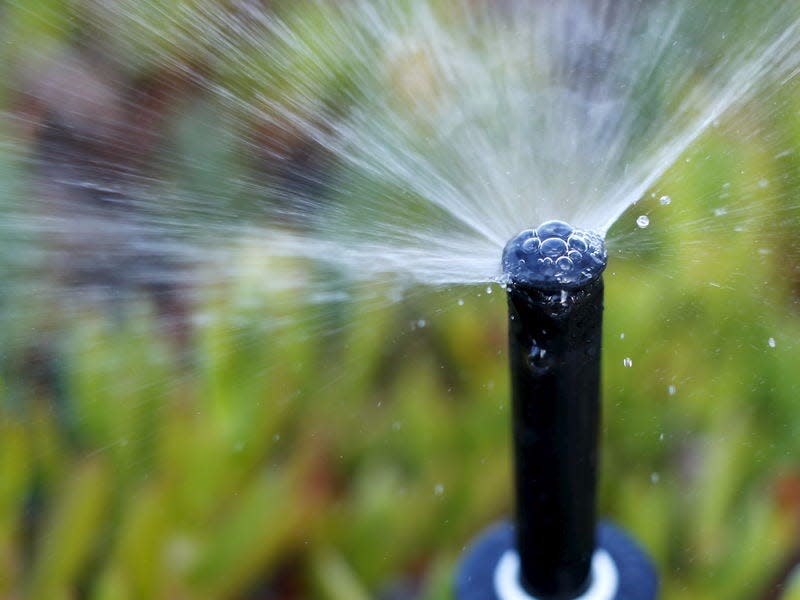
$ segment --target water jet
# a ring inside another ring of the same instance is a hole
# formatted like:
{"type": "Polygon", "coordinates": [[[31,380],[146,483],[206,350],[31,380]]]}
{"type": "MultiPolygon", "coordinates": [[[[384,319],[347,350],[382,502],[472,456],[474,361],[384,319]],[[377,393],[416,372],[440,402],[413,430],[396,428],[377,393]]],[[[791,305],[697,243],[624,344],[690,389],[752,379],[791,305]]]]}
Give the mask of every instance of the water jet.
{"type": "Polygon", "coordinates": [[[525,230],[508,242],[501,257],[508,293],[509,356],[512,397],[512,427],[516,510],[513,528],[506,523],[488,532],[467,555],[457,581],[458,600],[489,598],[504,600],[529,598],[566,599],[582,598],[651,600],[657,589],[654,571],[639,548],[616,528],[603,524],[598,531],[596,520],[596,499],[600,405],[600,375],[604,286],[602,276],[608,260],[603,238],[593,232],[577,229],[562,221],[548,221],[537,228],[525,230]]]}

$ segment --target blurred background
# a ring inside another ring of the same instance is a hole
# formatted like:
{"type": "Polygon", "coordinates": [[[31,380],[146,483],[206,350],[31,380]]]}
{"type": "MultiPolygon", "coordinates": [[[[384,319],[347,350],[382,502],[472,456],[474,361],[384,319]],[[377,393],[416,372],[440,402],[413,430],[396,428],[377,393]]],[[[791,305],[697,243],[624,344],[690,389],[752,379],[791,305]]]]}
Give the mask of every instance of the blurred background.
{"type": "MultiPolygon", "coordinates": [[[[0,560],[0,598],[19,599],[433,599],[450,598],[453,572],[463,548],[485,527],[512,512],[504,291],[498,285],[398,291],[390,280],[355,286],[317,265],[267,251],[246,230],[218,229],[219,252],[197,253],[185,231],[214,229],[219,222],[258,226],[262,190],[240,182],[268,180],[278,205],[291,193],[313,194],[329,174],[330,158],[290,124],[224,119],[202,82],[215,78],[247,94],[248,74],[226,73],[193,47],[167,42],[196,9],[193,2],[141,2],[134,35],[109,0],[0,0],[0,560]]],[[[628,528],[656,559],[666,599],[799,599],[800,588],[800,327],[800,88],[784,81],[706,132],[642,200],[611,229],[606,303],[601,514],[628,528]]],[[[309,93],[327,112],[345,104],[350,80],[331,65],[303,65],[318,69],[326,74],[309,93]]],[[[296,3],[291,12],[313,32],[325,28],[313,3],[296,3]]],[[[290,2],[259,3],[259,11],[282,13],[290,2]]],[[[292,79],[258,94],[288,94],[292,79]]],[[[398,76],[398,96],[408,92],[409,79],[398,76]]],[[[281,228],[303,228],[302,220],[288,218],[281,228]]]]}

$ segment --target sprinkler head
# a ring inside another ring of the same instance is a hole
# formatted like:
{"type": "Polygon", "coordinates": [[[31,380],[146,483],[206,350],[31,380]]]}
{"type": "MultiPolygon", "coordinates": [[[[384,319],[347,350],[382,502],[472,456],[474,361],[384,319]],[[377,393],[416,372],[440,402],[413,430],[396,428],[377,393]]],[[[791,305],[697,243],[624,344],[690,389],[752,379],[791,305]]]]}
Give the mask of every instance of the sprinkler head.
{"type": "Polygon", "coordinates": [[[515,522],[491,530],[472,548],[458,573],[457,600],[567,599],[628,600],[654,600],[658,587],[654,569],[640,549],[618,530],[605,524],[597,527],[596,497],[600,422],[600,392],[602,325],[604,289],[602,275],[608,260],[603,238],[594,232],[577,229],[561,221],[549,221],[519,234],[505,245],[502,262],[508,286],[508,324],[515,504],[515,522]]]}
{"type": "Polygon", "coordinates": [[[579,289],[598,278],[605,269],[607,262],[607,253],[602,237],[591,231],[574,228],[565,222],[553,220],[544,223],[536,229],[526,229],[509,241],[504,250],[502,262],[504,272],[511,283],[529,286],[546,291],[566,290],[571,291],[579,289]]]}

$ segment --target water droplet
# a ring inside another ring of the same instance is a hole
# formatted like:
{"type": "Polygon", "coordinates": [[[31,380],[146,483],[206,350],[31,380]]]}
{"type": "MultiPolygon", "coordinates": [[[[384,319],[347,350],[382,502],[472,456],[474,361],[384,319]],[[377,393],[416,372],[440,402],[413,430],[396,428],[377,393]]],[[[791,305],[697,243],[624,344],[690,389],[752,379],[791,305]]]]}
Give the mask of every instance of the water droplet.
{"type": "Polygon", "coordinates": [[[655,472],[653,472],[650,477],[650,479],[652,484],[656,484],[660,481],[660,477],[659,473],[655,472]]]}
{"type": "Polygon", "coordinates": [[[567,273],[573,270],[574,264],[572,260],[567,257],[563,256],[557,260],[556,265],[560,271],[567,273]]]}
{"type": "Polygon", "coordinates": [[[625,333],[623,332],[619,334],[621,335],[619,336],[621,340],[624,340],[625,338],[625,333]]]}
{"type": "Polygon", "coordinates": [[[419,328],[423,328],[426,327],[427,323],[426,320],[422,319],[419,319],[416,323],[419,328]]]}
{"type": "Polygon", "coordinates": [[[533,237],[526,240],[522,245],[522,249],[525,253],[530,254],[535,253],[539,248],[540,243],[538,238],[533,237]]]}
{"type": "Polygon", "coordinates": [[[434,487],[434,491],[435,495],[439,496],[443,495],[444,491],[444,485],[440,483],[434,487]]]}
{"type": "Polygon", "coordinates": [[[676,386],[674,385],[669,385],[667,389],[668,393],[670,396],[674,396],[676,393],[676,386]]]}
{"type": "Polygon", "coordinates": [[[768,339],[768,343],[769,347],[774,348],[777,346],[776,340],[773,338],[771,337],[768,339]]]}
{"type": "Polygon", "coordinates": [[[728,210],[724,207],[720,207],[713,210],[714,215],[718,217],[727,215],[728,210]]]}
{"type": "Polygon", "coordinates": [[[457,302],[457,303],[459,306],[463,306],[464,305],[464,301],[463,299],[459,299],[457,302]]]}
{"type": "Polygon", "coordinates": [[[762,189],[764,189],[768,187],[769,185],[769,180],[765,179],[761,179],[758,183],[758,187],[762,189]]]}
{"type": "Polygon", "coordinates": [[[486,293],[488,294],[492,294],[493,292],[493,290],[491,286],[487,286],[486,289],[486,293]]]}
{"type": "Polygon", "coordinates": [[[671,196],[665,195],[660,197],[660,204],[666,206],[666,205],[670,205],[672,201],[670,197],[671,196]]]}
{"type": "Polygon", "coordinates": [[[567,255],[570,260],[574,263],[580,263],[583,259],[583,254],[580,252],[576,250],[570,250],[567,255]]]}
{"type": "Polygon", "coordinates": [[[542,239],[557,237],[566,240],[573,231],[573,227],[566,223],[561,221],[553,220],[544,223],[537,228],[537,234],[542,239]]]}
{"type": "Polygon", "coordinates": [[[638,227],[643,229],[648,227],[650,223],[649,217],[645,215],[641,215],[637,218],[636,223],[638,227]]]}
{"type": "Polygon", "coordinates": [[[588,244],[585,237],[577,234],[572,234],[568,239],[568,244],[570,249],[581,253],[586,252],[588,248],[588,244]]]}
{"type": "Polygon", "coordinates": [[[659,441],[664,441],[665,438],[665,434],[663,433],[662,432],[659,436],[659,441]]]}
{"type": "Polygon", "coordinates": [[[625,359],[624,357],[623,363],[624,367],[629,368],[631,368],[633,364],[633,362],[631,358],[627,357],[625,359]]]}
{"type": "Polygon", "coordinates": [[[534,372],[543,372],[547,370],[548,366],[547,351],[535,345],[533,345],[528,355],[528,364],[534,372]]]}
{"type": "Polygon", "coordinates": [[[562,256],[568,251],[567,243],[562,239],[556,237],[552,237],[544,240],[541,244],[539,249],[542,255],[546,257],[555,258],[562,256]]]}
{"type": "Polygon", "coordinates": [[[396,421],[392,423],[392,430],[395,431],[400,431],[400,430],[402,427],[402,422],[400,421],[396,421]]]}
{"type": "Polygon", "coordinates": [[[273,436],[273,441],[276,442],[280,441],[281,437],[281,435],[277,433],[273,436]]]}

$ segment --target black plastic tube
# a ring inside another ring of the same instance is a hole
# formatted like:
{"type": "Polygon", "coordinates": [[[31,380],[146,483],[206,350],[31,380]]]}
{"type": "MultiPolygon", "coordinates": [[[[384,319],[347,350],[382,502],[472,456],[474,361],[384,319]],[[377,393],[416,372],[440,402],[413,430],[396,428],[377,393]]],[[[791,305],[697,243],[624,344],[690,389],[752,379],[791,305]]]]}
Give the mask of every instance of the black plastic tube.
{"type": "Polygon", "coordinates": [[[593,233],[577,230],[563,222],[551,221],[511,239],[504,252],[503,264],[507,279],[509,315],[509,349],[512,389],[513,436],[516,502],[516,532],[523,587],[533,596],[544,599],[568,599],[578,597],[590,583],[590,569],[595,546],[601,342],[604,286],[601,276],[608,260],[602,239],[593,233]]]}

